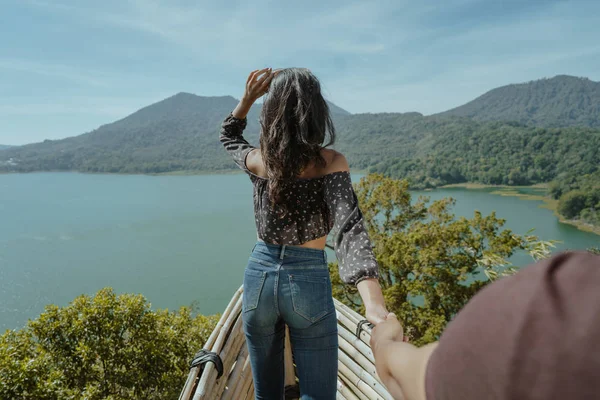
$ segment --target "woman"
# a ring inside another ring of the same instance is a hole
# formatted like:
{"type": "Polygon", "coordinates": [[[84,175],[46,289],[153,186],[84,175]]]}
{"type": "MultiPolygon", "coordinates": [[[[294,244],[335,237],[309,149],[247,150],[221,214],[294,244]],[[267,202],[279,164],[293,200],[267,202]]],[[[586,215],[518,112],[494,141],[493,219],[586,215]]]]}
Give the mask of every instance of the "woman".
{"type": "Polygon", "coordinates": [[[256,399],[278,400],[284,397],[284,378],[283,355],[285,324],[289,329],[302,399],[336,399],[338,337],[336,316],[332,296],[325,246],[329,231],[334,231],[334,245],[342,281],[356,285],[366,308],[366,318],[375,325],[388,315],[378,278],[378,268],[352,185],[347,161],[342,154],[325,148],[334,142],[335,130],[317,78],[307,69],[292,68],[275,71],[267,68],[254,71],[248,77],[244,94],[238,105],[223,123],[220,136],[221,141],[239,167],[248,174],[253,184],[255,217],[258,240],[250,256],[244,275],[243,318],[255,386],[256,399]],[[254,148],[242,136],[246,123],[246,115],[255,101],[266,93],[259,121],[261,125],[260,148],[254,148]]]}
{"type": "Polygon", "coordinates": [[[524,268],[514,275],[491,283],[475,295],[448,325],[438,342],[419,348],[403,341],[403,328],[393,314],[374,328],[371,339],[378,375],[394,397],[409,400],[477,400],[481,399],[514,400],[600,399],[600,260],[600,256],[584,252],[565,252],[524,268]]]}

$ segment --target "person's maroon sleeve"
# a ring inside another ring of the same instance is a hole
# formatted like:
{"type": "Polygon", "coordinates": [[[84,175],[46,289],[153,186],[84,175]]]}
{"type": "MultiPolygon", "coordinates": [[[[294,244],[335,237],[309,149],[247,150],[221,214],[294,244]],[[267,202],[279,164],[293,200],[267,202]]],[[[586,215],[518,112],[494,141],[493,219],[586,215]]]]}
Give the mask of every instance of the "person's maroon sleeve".
{"type": "Polygon", "coordinates": [[[527,267],[515,275],[488,285],[473,298],[447,327],[429,361],[426,374],[426,391],[428,400],[479,400],[483,399],[554,400],[600,398],[600,257],[587,253],[574,252],[561,254],[527,267]]]}

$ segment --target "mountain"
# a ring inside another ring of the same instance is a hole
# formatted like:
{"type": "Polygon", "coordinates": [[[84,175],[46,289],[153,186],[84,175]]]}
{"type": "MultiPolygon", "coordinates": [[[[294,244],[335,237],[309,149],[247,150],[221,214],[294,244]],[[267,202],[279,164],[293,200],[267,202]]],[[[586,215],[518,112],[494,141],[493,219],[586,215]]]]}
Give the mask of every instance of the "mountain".
{"type": "Polygon", "coordinates": [[[328,102],[329,109],[332,116],[332,117],[339,116],[343,116],[352,115],[349,112],[334,104],[330,102],[328,102]]]}
{"type": "Polygon", "coordinates": [[[560,75],[553,78],[534,81],[526,83],[508,85],[494,89],[466,104],[437,115],[468,117],[480,121],[515,121],[523,124],[546,127],[584,126],[591,127],[600,127],[600,82],[595,82],[588,79],[564,75],[560,75]]]}
{"type": "MultiPolygon", "coordinates": [[[[523,93],[523,85],[512,85],[487,94],[463,107],[480,110],[470,118],[449,113],[427,117],[417,113],[383,113],[351,114],[330,103],[338,140],[335,147],[346,155],[352,168],[382,173],[397,178],[408,178],[413,188],[430,188],[446,184],[472,182],[487,184],[526,185],[553,181],[551,194],[559,200],[559,210],[568,210],[568,219],[574,215],[589,224],[600,225],[600,212],[592,205],[600,204],[600,193],[597,189],[600,176],[600,129],[580,126],[538,127],[530,125],[531,119],[519,122],[485,121],[492,118],[492,108],[507,112],[496,114],[495,118],[515,120],[508,111],[523,93]],[[495,104],[487,109],[480,104],[495,104]]],[[[221,123],[238,102],[231,96],[203,97],[185,93],[179,94],[144,108],[127,117],[80,136],[0,150],[0,172],[67,171],[125,173],[160,173],[178,171],[217,171],[232,170],[233,163],[218,141],[218,131],[221,123]]],[[[582,107],[589,104],[591,81],[560,77],[528,84],[528,99],[556,98],[549,95],[551,84],[573,95],[579,93],[580,101],[568,97],[562,104],[580,104],[570,110],[574,123],[583,119],[580,109],[590,110],[598,106],[582,107]],[[560,81],[571,82],[570,90],[558,85],[560,81]],[[572,86],[581,85],[578,93],[572,86]]],[[[250,110],[245,136],[251,143],[258,143],[260,104],[250,110]]],[[[557,105],[548,101],[536,109],[538,124],[543,111],[549,113],[557,105]]],[[[552,114],[544,114],[546,123],[552,118],[564,125],[571,125],[552,114]]],[[[518,115],[533,115],[524,110],[518,115]]]]}
{"type": "MultiPolygon", "coordinates": [[[[88,172],[157,173],[181,170],[211,171],[231,168],[231,161],[226,157],[218,140],[217,132],[223,119],[234,109],[239,101],[230,96],[204,97],[186,93],[181,93],[146,107],[118,121],[104,125],[93,131],[81,135],[60,140],[51,140],[5,150],[0,157],[0,170],[23,172],[45,170],[72,170],[88,172]]],[[[246,136],[251,142],[258,143],[260,105],[255,105],[249,113],[246,136]]],[[[329,102],[333,116],[350,115],[347,111],[329,102]]]]}
{"type": "Polygon", "coordinates": [[[4,145],[0,145],[0,151],[13,147],[14,146],[4,145]]]}
{"type": "MultiPolygon", "coordinates": [[[[568,219],[575,218],[594,226],[600,226],[600,130],[598,126],[598,83],[585,79],[560,76],[555,78],[498,88],[463,106],[438,115],[427,116],[417,113],[383,113],[351,114],[333,104],[329,104],[338,137],[336,148],[344,153],[350,161],[351,167],[384,174],[398,178],[409,178],[412,188],[430,188],[446,184],[472,182],[487,184],[523,185],[550,182],[550,194],[558,200],[558,211],[568,219]]],[[[176,171],[212,171],[231,170],[234,165],[217,140],[220,123],[238,103],[232,96],[202,97],[184,92],[141,109],[127,117],[80,136],[0,150],[0,172],[67,171],[123,173],[160,173],[176,171]]],[[[260,105],[255,105],[249,112],[245,137],[252,143],[258,143],[260,105]]]]}
{"type": "MultiPolygon", "coordinates": [[[[600,130],[580,127],[552,128],[539,128],[512,122],[486,122],[464,117],[424,116],[418,113],[400,113],[352,114],[345,112],[332,112],[338,139],[335,147],[347,156],[353,168],[383,173],[395,177],[409,177],[414,187],[433,187],[451,183],[474,182],[489,184],[523,185],[551,181],[564,171],[583,174],[595,172],[600,164],[600,130]]],[[[218,130],[223,119],[238,103],[232,96],[204,97],[183,93],[179,94],[144,108],[127,117],[80,136],[7,149],[0,153],[0,171],[24,172],[45,170],[123,173],[160,173],[176,171],[216,171],[231,170],[234,165],[218,141],[218,130]]],[[[251,143],[258,144],[260,104],[250,110],[245,136],[251,143]]]]}

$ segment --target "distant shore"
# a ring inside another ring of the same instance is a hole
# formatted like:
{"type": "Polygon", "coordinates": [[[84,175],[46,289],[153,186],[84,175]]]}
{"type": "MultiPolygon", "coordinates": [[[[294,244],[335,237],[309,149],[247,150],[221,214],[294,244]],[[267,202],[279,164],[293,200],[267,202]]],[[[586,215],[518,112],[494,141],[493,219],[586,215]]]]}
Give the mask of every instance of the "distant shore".
{"type": "Polygon", "coordinates": [[[519,186],[501,185],[492,185],[477,183],[462,183],[458,184],[452,184],[440,186],[439,188],[454,188],[477,189],[486,189],[493,188],[502,189],[506,188],[511,189],[547,189],[548,185],[547,183],[543,183],[532,185],[519,186]]]}
{"type": "MultiPolygon", "coordinates": [[[[519,193],[518,189],[532,189],[541,191],[547,189],[548,185],[547,183],[525,186],[491,185],[476,183],[462,183],[445,185],[429,190],[455,188],[459,188],[471,190],[486,189],[498,189],[490,193],[496,195],[516,197],[525,200],[540,201],[544,203],[539,207],[551,210],[560,222],[574,226],[580,230],[600,235],[600,227],[596,226],[577,220],[569,220],[560,215],[557,210],[558,205],[558,201],[550,198],[545,194],[529,194],[519,193]]],[[[209,175],[226,175],[241,174],[244,172],[239,169],[230,169],[226,170],[203,171],[195,170],[189,170],[173,171],[161,173],[128,173],[65,171],[43,171],[21,172],[0,172],[0,176],[6,174],[54,173],[67,173],[117,175],[135,175],[158,176],[186,176],[209,175]]],[[[351,173],[356,174],[367,175],[369,171],[351,169],[351,173]]]]}
{"type": "Polygon", "coordinates": [[[524,200],[542,201],[540,207],[551,210],[560,222],[574,226],[580,230],[600,235],[600,227],[577,220],[569,220],[559,214],[557,210],[558,206],[558,200],[553,199],[545,194],[530,194],[520,193],[518,189],[532,189],[541,191],[547,189],[548,184],[539,184],[527,186],[490,185],[475,183],[466,183],[462,184],[454,184],[442,186],[438,188],[460,188],[472,190],[483,189],[498,189],[490,193],[493,194],[503,196],[517,197],[524,200]]]}
{"type": "MultiPolygon", "coordinates": [[[[157,173],[139,172],[108,172],[88,171],[66,170],[51,170],[29,171],[0,171],[0,175],[26,174],[47,173],[72,173],[79,174],[102,175],[130,175],[153,176],[191,176],[214,175],[231,175],[242,174],[245,172],[240,169],[228,169],[224,170],[181,170],[157,173]]],[[[353,174],[359,174],[366,175],[369,173],[364,170],[358,170],[352,169],[349,171],[353,174]]]]}

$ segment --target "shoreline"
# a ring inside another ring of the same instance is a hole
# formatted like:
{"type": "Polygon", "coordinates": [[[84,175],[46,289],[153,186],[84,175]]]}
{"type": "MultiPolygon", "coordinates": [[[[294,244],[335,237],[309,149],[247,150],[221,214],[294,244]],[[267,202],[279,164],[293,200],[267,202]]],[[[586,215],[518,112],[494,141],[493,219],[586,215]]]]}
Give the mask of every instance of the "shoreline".
{"type": "Polygon", "coordinates": [[[458,184],[450,184],[437,187],[440,188],[453,188],[476,189],[523,189],[547,189],[549,184],[550,183],[541,183],[533,185],[522,185],[518,186],[502,185],[497,185],[474,183],[460,183],[458,184]]]}
{"type": "MultiPolygon", "coordinates": [[[[455,188],[471,190],[497,189],[489,193],[496,195],[516,197],[525,200],[541,201],[543,203],[539,207],[551,210],[561,223],[567,224],[575,227],[579,230],[595,234],[600,236],[600,227],[596,226],[577,220],[569,220],[560,215],[557,211],[558,201],[550,198],[545,195],[529,194],[519,193],[517,189],[531,189],[544,190],[548,188],[548,183],[543,183],[532,185],[519,186],[499,185],[489,185],[477,183],[461,183],[440,186],[432,189],[425,189],[425,191],[432,191],[438,189],[450,189],[455,188]]],[[[19,172],[0,172],[0,175],[46,173],[73,173],[78,174],[101,175],[138,176],[181,176],[226,175],[243,174],[244,172],[240,169],[229,169],[227,170],[204,171],[192,170],[184,170],[159,173],[132,173],[110,172],[93,172],[71,171],[41,171],[19,172]]],[[[364,170],[349,169],[352,174],[369,174],[364,170]]]]}
{"type": "MultiPolygon", "coordinates": [[[[100,172],[88,171],[66,170],[45,170],[41,171],[29,171],[25,172],[19,171],[0,171],[0,175],[14,175],[21,174],[25,175],[30,174],[58,173],[92,175],[104,175],[127,176],[185,176],[218,175],[223,175],[238,174],[237,170],[223,170],[207,171],[185,170],[174,171],[158,173],[128,172],[100,172]]],[[[239,171],[240,174],[244,171],[239,171]]]]}
{"type": "Polygon", "coordinates": [[[558,218],[559,222],[573,226],[582,231],[595,234],[600,236],[600,227],[595,226],[578,220],[569,220],[559,214],[557,210],[558,206],[558,200],[553,199],[545,195],[519,193],[517,189],[535,189],[540,190],[548,188],[548,184],[540,184],[525,186],[490,185],[475,183],[466,183],[462,184],[455,184],[440,186],[439,189],[448,188],[461,188],[469,190],[494,189],[490,194],[511,197],[516,197],[522,200],[537,201],[543,202],[538,207],[548,209],[558,218]]]}
{"type": "MultiPolygon", "coordinates": [[[[225,170],[216,170],[212,171],[200,170],[183,170],[155,173],[131,172],[98,172],[88,171],[66,170],[55,170],[33,171],[22,172],[20,171],[0,171],[0,176],[4,175],[33,174],[58,173],[92,175],[104,175],[127,176],[194,176],[217,175],[228,175],[245,174],[241,169],[227,169],[225,170]]],[[[368,174],[368,172],[364,170],[356,170],[351,168],[350,171],[353,174],[368,174]]]]}

